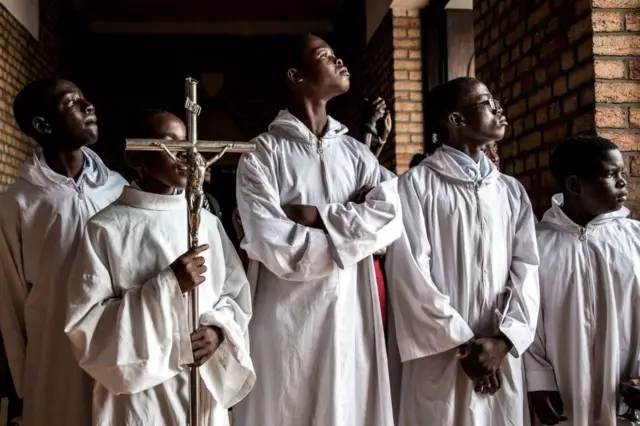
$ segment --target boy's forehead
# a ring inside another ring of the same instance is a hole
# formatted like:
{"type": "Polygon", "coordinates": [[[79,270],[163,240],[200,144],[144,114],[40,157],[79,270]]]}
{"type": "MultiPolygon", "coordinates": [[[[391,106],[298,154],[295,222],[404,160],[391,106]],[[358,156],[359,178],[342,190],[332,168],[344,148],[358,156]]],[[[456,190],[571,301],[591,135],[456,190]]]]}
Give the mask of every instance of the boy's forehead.
{"type": "Polygon", "coordinates": [[[58,100],[66,95],[70,93],[82,93],[78,87],[73,83],[69,81],[65,80],[57,80],[52,86],[49,91],[49,99],[54,101],[58,100]]]}
{"type": "Polygon", "coordinates": [[[617,149],[613,149],[605,152],[600,160],[600,164],[608,168],[615,167],[619,167],[620,165],[624,166],[624,159],[621,152],[617,149]]]}
{"type": "Polygon", "coordinates": [[[327,49],[331,50],[331,47],[322,39],[318,37],[314,36],[308,36],[305,45],[305,54],[310,55],[314,54],[317,50],[322,49],[327,49]]]}
{"type": "Polygon", "coordinates": [[[492,97],[492,95],[488,88],[484,84],[480,82],[474,82],[469,88],[467,95],[467,98],[473,101],[481,101],[492,97]]]}

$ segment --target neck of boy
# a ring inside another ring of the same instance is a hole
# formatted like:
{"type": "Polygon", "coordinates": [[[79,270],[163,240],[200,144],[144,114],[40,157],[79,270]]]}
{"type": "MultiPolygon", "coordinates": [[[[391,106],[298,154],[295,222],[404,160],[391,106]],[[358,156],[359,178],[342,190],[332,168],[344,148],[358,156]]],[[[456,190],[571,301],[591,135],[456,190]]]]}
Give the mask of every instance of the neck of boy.
{"type": "Polygon", "coordinates": [[[326,101],[322,100],[311,100],[307,98],[294,98],[288,110],[305,125],[316,137],[320,138],[324,135],[327,124],[326,101]]]}
{"type": "Polygon", "coordinates": [[[161,195],[173,195],[175,192],[175,188],[150,177],[143,175],[137,182],[138,186],[145,192],[161,195]]]}
{"type": "Polygon", "coordinates": [[[564,194],[563,198],[563,202],[562,209],[569,219],[584,229],[593,219],[597,216],[584,210],[584,209],[580,207],[580,201],[574,200],[572,196],[564,194]]]}
{"type": "Polygon", "coordinates": [[[84,164],[84,154],[81,149],[66,151],[58,151],[43,149],[43,154],[48,166],[55,172],[63,176],[74,178],[81,172],[84,164]]]}
{"type": "Polygon", "coordinates": [[[462,152],[471,158],[474,162],[478,163],[482,155],[482,145],[475,144],[462,142],[458,141],[448,141],[446,144],[462,152]]]}

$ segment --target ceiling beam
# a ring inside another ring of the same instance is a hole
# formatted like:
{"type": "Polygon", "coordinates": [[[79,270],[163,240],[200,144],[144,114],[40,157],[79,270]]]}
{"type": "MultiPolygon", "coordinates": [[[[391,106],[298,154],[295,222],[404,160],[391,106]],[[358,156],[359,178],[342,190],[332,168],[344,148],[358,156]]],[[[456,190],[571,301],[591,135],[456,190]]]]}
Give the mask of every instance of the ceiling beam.
{"type": "Polygon", "coordinates": [[[430,0],[392,0],[391,4],[391,8],[393,9],[410,10],[421,9],[430,4],[430,0]]]}
{"type": "Polygon", "coordinates": [[[153,34],[176,35],[267,35],[290,34],[323,33],[332,31],[334,26],[333,21],[272,21],[208,22],[118,22],[98,21],[91,24],[92,32],[99,34],[132,34],[149,35],[153,34]]]}
{"type": "Polygon", "coordinates": [[[473,8],[473,0],[450,0],[444,9],[472,10],[473,8]]]}

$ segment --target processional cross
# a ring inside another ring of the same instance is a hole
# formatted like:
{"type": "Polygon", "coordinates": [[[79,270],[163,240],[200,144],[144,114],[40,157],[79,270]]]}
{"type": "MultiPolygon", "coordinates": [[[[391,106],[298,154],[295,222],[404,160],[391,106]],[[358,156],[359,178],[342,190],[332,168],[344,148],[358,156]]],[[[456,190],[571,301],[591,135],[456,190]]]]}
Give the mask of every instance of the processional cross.
{"type": "MultiPolygon", "coordinates": [[[[198,232],[200,221],[200,215],[204,200],[203,186],[206,169],[221,158],[227,152],[241,153],[254,151],[256,147],[255,142],[197,141],[197,118],[201,111],[201,107],[197,103],[197,80],[188,77],[185,81],[185,90],[186,94],[185,107],[187,119],[187,141],[179,141],[148,139],[126,139],[126,150],[149,151],[163,151],[175,161],[187,167],[187,186],[185,192],[187,202],[188,224],[188,245],[191,250],[198,246],[198,232]],[[207,162],[199,152],[217,152],[219,153],[207,162]],[[177,157],[175,152],[182,152],[187,155],[177,157]]],[[[200,426],[200,382],[197,369],[192,367],[190,377],[190,392],[189,396],[190,406],[188,415],[189,421],[189,426],[200,426]]],[[[195,331],[199,325],[198,292],[198,286],[188,293],[190,317],[190,328],[191,332],[195,331]]]]}

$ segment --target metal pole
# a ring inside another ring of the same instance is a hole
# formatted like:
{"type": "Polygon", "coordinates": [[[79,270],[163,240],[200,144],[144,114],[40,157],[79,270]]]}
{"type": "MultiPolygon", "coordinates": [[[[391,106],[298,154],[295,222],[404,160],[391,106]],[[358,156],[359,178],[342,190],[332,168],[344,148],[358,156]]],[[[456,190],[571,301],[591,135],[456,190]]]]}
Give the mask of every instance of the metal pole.
{"type": "MultiPolygon", "coordinates": [[[[199,375],[196,367],[192,367],[190,373],[190,393],[189,397],[190,401],[189,422],[189,426],[199,426],[199,414],[200,386],[199,375]]],[[[198,287],[196,287],[189,293],[188,297],[190,308],[191,324],[191,333],[195,332],[199,324],[199,306],[198,287]]],[[[194,146],[197,142],[197,114],[192,110],[187,107],[187,138],[194,146]]],[[[190,100],[192,104],[197,105],[197,81],[191,78],[187,78],[185,82],[185,86],[187,97],[187,104],[190,100]]],[[[190,232],[188,232],[188,244],[192,250],[195,242],[191,241],[190,232]]],[[[189,211],[187,221],[190,227],[190,213],[189,211]]]]}
{"type": "MultiPolygon", "coordinates": [[[[197,142],[197,114],[189,108],[186,109],[190,112],[187,115],[187,137],[188,141],[195,145],[197,142]]],[[[187,95],[188,103],[195,104],[197,105],[197,81],[190,77],[185,80],[185,90],[187,95]]]]}

